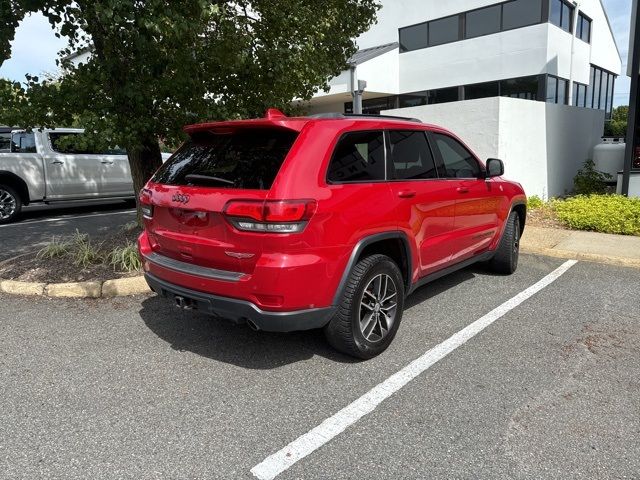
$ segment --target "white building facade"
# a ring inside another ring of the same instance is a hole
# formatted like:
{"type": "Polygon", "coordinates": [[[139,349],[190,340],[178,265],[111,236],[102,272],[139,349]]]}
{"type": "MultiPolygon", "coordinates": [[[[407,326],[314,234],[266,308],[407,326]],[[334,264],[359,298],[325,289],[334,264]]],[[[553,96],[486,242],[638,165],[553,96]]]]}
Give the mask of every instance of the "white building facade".
{"type": "Polygon", "coordinates": [[[316,95],[306,107],[308,113],[353,112],[352,91],[358,80],[367,82],[363,98],[363,113],[379,113],[413,117],[449,128],[463,138],[480,156],[501,158],[506,162],[507,176],[522,183],[528,194],[546,198],[570,192],[574,175],[600,141],[606,116],[611,113],[615,80],[621,70],[621,59],[601,0],[581,0],[577,3],[566,0],[514,0],[498,2],[494,0],[383,0],[377,24],[356,40],[360,50],[350,61],[351,69],[330,80],[330,90],[316,95]]]}

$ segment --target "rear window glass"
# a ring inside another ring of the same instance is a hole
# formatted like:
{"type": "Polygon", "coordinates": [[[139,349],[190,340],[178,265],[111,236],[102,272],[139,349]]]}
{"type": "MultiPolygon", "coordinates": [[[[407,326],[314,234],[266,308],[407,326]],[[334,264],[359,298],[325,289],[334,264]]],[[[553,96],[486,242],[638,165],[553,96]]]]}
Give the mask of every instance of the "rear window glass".
{"type": "Polygon", "coordinates": [[[252,129],[248,130],[240,130],[230,133],[220,133],[204,132],[193,135],[158,171],[153,178],[154,182],[171,185],[196,185],[220,188],[255,189],[270,189],[280,168],[298,135],[296,131],[273,129],[252,129]]]}

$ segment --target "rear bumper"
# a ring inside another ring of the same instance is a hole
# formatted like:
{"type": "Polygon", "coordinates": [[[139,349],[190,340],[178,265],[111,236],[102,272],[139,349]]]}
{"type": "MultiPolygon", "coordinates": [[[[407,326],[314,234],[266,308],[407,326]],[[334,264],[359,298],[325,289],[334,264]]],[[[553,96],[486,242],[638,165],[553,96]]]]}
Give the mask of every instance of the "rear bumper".
{"type": "Polygon", "coordinates": [[[331,307],[283,312],[272,312],[262,310],[250,302],[196,291],[169,283],[156,277],[150,273],[146,273],[145,278],[151,289],[159,295],[174,301],[181,299],[184,306],[224,319],[230,320],[236,323],[251,323],[260,330],[275,332],[286,332],[315,329],[324,327],[331,319],[337,308],[331,307]]]}

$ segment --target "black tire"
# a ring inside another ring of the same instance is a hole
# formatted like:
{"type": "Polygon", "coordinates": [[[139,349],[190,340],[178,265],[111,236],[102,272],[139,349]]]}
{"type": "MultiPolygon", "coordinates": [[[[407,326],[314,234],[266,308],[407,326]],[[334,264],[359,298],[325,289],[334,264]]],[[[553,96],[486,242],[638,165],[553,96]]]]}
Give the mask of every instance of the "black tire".
{"type": "Polygon", "coordinates": [[[360,260],[352,270],[345,288],[336,314],[324,330],[328,342],[336,349],[346,354],[363,359],[373,358],[387,349],[395,336],[401,322],[404,304],[404,283],[402,275],[396,263],[385,255],[376,254],[360,260]],[[385,301],[374,300],[375,295],[383,300],[390,297],[385,301]],[[391,306],[395,299],[395,308],[391,306]],[[372,316],[367,320],[370,311],[372,316]],[[391,296],[395,290],[395,297],[391,296]],[[361,327],[362,322],[366,327],[361,327]]]}
{"type": "Polygon", "coordinates": [[[516,270],[518,265],[520,238],[520,224],[518,212],[512,212],[508,218],[502,238],[493,258],[489,262],[490,269],[497,273],[508,275],[513,274],[516,270]]]}
{"type": "Polygon", "coordinates": [[[0,224],[6,224],[15,221],[19,216],[21,212],[23,203],[21,198],[18,194],[15,189],[8,185],[0,184],[0,224]]]}

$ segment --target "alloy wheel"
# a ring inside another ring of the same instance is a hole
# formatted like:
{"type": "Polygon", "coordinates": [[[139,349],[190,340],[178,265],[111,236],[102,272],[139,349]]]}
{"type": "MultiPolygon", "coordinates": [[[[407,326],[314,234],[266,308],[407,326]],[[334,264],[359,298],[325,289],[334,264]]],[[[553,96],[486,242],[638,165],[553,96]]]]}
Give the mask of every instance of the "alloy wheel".
{"type": "Polygon", "coordinates": [[[0,189],[0,220],[4,220],[8,219],[15,213],[17,206],[17,201],[13,195],[4,189],[0,189]]]}
{"type": "Polygon", "coordinates": [[[359,319],[360,331],[365,339],[370,342],[375,343],[383,340],[391,329],[395,321],[397,310],[397,288],[394,281],[389,275],[383,274],[379,274],[372,279],[367,285],[363,292],[360,303],[359,314],[359,319]]]}

